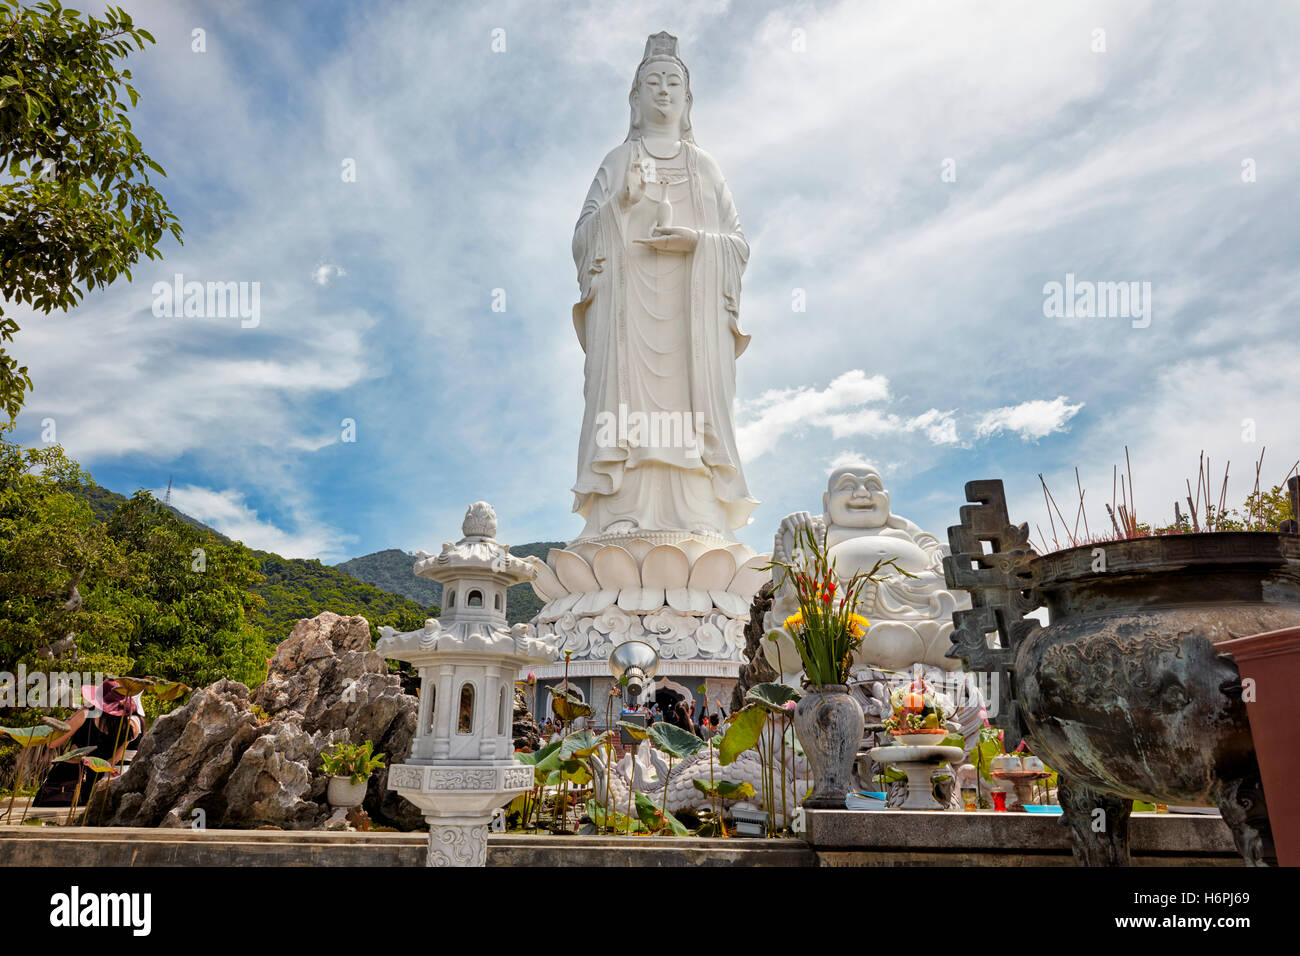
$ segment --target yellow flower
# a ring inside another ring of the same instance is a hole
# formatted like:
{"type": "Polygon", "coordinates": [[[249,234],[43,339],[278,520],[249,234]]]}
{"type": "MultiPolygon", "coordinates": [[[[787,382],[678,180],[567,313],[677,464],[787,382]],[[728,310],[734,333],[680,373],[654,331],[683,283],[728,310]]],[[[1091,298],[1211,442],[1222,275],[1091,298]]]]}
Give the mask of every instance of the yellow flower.
{"type": "Polygon", "coordinates": [[[856,614],[850,614],[848,617],[848,628],[851,634],[855,637],[862,637],[870,625],[868,620],[863,616],[856,614]]]}
{"type": "Polygon", "coordinates": [[[785,629],[790,630],[800,627],[803,623],[802,612],[800,611],[790,616],[784,620],[783,625],[785,629]]]}

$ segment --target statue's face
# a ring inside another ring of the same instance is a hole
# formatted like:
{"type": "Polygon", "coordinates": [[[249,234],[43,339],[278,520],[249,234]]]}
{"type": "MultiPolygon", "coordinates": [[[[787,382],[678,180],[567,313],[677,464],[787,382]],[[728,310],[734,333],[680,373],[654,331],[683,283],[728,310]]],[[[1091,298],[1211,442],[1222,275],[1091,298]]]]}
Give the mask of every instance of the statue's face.
{"type": "Polygon", "coordinates": [[[686,104],[687,91],[686,80],[679,65],[669,60],[654,60],[641,69],[636,95],[641,117],[652,118],[657,122],[676,125],[680,123],[686,104]]]}
{"type": "Polygon", "coordinates": [[[824,507],[828,523],[835,526],[862,528],[876,528],[884,526],[890,515],[890,498],[879,473],[868,467],[839,468],[831,474],[824,500],[824,507]]]}

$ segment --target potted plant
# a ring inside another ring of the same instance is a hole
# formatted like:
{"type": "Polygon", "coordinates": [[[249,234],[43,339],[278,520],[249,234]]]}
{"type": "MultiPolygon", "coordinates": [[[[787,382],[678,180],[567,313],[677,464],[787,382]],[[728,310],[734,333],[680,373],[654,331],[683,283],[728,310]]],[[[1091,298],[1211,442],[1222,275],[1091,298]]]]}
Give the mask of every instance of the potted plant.
{"type": "Polygon", "coordinates": [[[329,777],[327,800],[334,808],[347,808],[359,806],[363,803],[367,790],[369,777],[376,770],[385,768],[385,754],[373,754],[373,745],[369,740],[359,745],[337,743],[322,753],[322,768],[329,777]]]}
{"type": "Polygon", "coordinates": [[[782,567],[794,583],[800,610],[783,622],[795,644],[803,666],[805,692],[795,708],[794,726],[805,750],[813,778],[813,790],[803,802],[804,807],[843,809],[851,785],[851,773],[864,727],[863,711],[847,687],[853,653],[863,640],[869,622],[855,612],[861,590],[887,562],[877,562],[870,572],[854,574],[847,582],[840,582],[828,557],[824,531],[820,539],[811,528],[802,528],[792,563],[773,562],[772,567],[782,567]]]}

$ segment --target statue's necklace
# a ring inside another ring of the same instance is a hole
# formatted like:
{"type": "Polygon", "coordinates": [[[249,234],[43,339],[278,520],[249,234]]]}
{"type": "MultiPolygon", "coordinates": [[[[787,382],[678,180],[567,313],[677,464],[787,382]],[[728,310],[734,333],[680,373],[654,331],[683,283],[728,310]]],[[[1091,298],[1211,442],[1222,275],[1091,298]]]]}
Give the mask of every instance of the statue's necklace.
{"type": "Polygon", "coordinates": [[[649,147],[644,137],[641,140],[641,145],[645,152],[653,158],[662,161],[669,161],[675,159],[680,155],[682,147],[682,141],[678,139],[677,148],[670,156],[660,156],[654,153],[649,147]]]}

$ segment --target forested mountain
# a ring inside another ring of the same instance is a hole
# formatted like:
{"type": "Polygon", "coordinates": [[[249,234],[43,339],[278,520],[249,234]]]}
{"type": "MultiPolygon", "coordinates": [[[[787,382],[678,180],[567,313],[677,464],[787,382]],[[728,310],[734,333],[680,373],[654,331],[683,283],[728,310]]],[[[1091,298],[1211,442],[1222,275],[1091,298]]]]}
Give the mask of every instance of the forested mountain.
{"type": "MultiPolygon", "coordinates": [[[[436,599],[425,602],[411,599],[402,593],[372,586],[360,577],[312,559],[285,558],[275,553],[248,549],[174,508],[157,503],[157,507],[224,544],[240,548],[255,560],[263,578],[248,589],[263,600],[249,612],[250,623],[260,628],[268,641],[273,644],[285,638],[299,619],[313,617],[327,609],[345,615],[359,614],[366,617],[374,629],[385,623],[404,630],[419,627],[426,618],[439,614],[436,599]]],[[[101,521],[108,521],[130,499],[92,483],[84,483],[72,489],[74,495],[85,501],[101,521]]],[[[437,586],[410,576],[416,583],[437,586]]]]}
{"type": "MultiPolygon", "coordinates": [[[[398,549],[386,549],[340,563],[335,568],[384,591],[403,595],[423,605],[441,605],[441,584],[417,577],[413,573],[414,555],[398,549]]],[[[510,624],[531,620],[543,604],[528,583],[510,587],[507,596],[507,619],[510,624]]],[[[550,549],[564,547],[564,542],[547,541],[510,546],[511,553],[519,557],[536,556],[544,560],[550,549]]]]}
{"type": "Polygon", "coordinates": [[[441,584],[418,577],[413,573],[414,555],[398,549],[386,549],[342,562],[334,566],[338,570],[375,587],[394,594],[400,594],[423,605],[438,606],[441,602],[441,584]]]}

